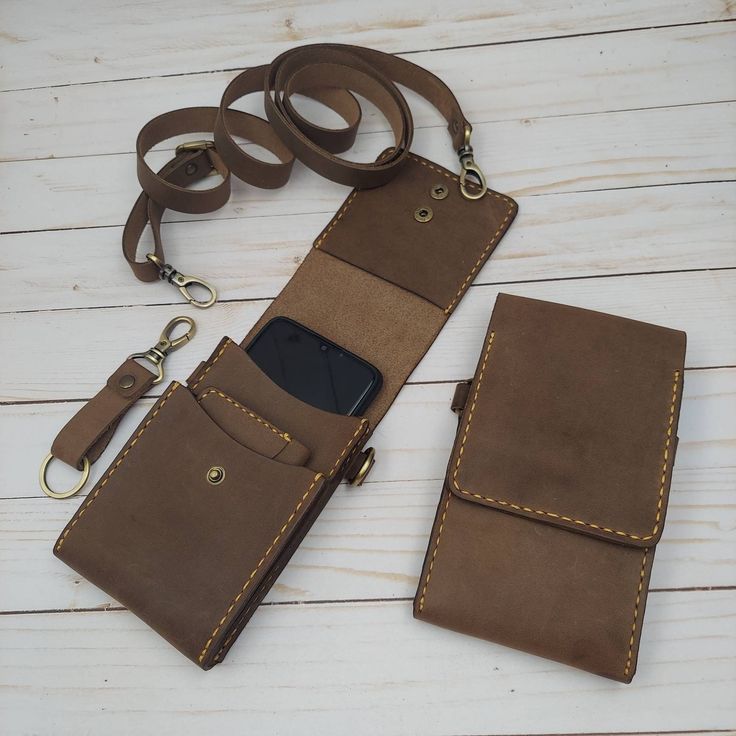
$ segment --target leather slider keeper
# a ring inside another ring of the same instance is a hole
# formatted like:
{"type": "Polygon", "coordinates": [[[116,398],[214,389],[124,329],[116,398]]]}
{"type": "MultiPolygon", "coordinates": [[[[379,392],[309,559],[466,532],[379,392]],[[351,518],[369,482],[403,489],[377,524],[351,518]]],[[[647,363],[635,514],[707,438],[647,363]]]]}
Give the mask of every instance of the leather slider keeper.
{"type": "Polygon", "coordinates": [[[465,407],[470,392],[471,382],[469,379],[458,383],[456,386],[451,404],[452,411],[457,414],[461,414],[465,407]]]}

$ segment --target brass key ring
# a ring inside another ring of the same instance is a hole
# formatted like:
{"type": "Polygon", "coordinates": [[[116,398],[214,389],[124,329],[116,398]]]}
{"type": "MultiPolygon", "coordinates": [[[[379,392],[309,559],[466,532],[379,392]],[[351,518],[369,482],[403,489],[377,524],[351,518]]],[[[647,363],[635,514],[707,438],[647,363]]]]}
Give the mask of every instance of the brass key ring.
{"type": "Polygon", "coordinates": [[[53,453],[49,453],[42,462],[39,473],[39,483],[44,493],[48,496],[55,499],[63,499],[71,497],[80,491],[84,486],[89,477],[90,471],[90,463],[86,455],[82,460],[83,466],[81,472],[81,477],[77,484],[67,491],[59,492],[53,491],[48,485],[46,479],[46,474],[48,466],[54,458],[53,453]]]}

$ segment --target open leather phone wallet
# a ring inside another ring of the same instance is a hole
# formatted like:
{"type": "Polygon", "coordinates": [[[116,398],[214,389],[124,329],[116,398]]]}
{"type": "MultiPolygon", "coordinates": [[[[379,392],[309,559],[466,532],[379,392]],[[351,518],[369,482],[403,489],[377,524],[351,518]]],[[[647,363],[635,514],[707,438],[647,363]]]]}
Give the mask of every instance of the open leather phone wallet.
{"type": "MultiPolygon", "coordinates": [[[[187,288],[193,281],[165,262],[160,229],[164,209],[206,213],[226,203],[231,173],[256,186],[277,187],[287,181],[295,157],[325,177],[354,187],[286,286],[240,343],[225,337],[185,383],[171,382],[60,534],[53,553],[122,603],[204,670],[222,661],[341,480],[366,476],[373,456],[366,442],[514,219],[518,207],[510,197],[488,189],[472,157],[469,125],[450,90],[437,77],[402,59],[363,48],[319,44],[288,51],[270,65],[247,70],[229,84],[219,108],[188,108],[161,115],[143,127],[137,145],[139,179],[143,188],[123,234],[123,252],[138,279],[171,281],[196,305],[187,288]],[[384,382],[362,416],[337,415],[304,403],[275,384],[243,349],[276,316],[293,320],[379,369],[384,382]],[[411,152],[411,114],[394,81],[417,91],[442,112],[461,164],[460,176],[411,152]],[[351,146],[361,114],[350,89],[361,93],[384,111],[397,141],[373,164],[356,164],[333,155],[351,146]],[[294,93],[306,94],[335,109],[348,125],[334,132],[308,123],[289,103],[294,93]],[[215,140],[183,144],[159,173],[148,169],[144,153],[167,137],[211,129],[215,140]],[[229,108],[240,96],[263,88],[268,121],[229,108]],[[269,165],[253,158],[234,142],[235,134],[272,149],[282,163],[269,165]],[[153,228],[155,252],[138,262],[135,248],[147,223],[153,228]],[[188,187],[215,170],[223,181],[206,191],[188,187]]],[[[627,681],[633,673],[648,578],[666,507],[682,381],[684,338],[681,333],[569,308],[503,296],[498,301],[478,371],[469,389],[417,597],[417,617],[627,681]]],[[[73,419],[54,444],[77,467],[101,454],[122,412],[151,385],[126,363],[87,406],[84,433],[73,419]]]]}

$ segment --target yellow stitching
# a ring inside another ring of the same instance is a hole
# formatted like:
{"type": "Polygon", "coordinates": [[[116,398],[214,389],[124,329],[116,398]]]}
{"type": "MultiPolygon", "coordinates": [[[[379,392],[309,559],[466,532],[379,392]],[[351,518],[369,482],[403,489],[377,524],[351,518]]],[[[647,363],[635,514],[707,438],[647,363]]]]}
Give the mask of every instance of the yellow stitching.
{"type": "MultiPolygon", "coordinates": [[[[511,216],[514,208],[514,202],[509,198],[497,192],[487,190],[486,194],[502,200],[508,204],[509,208],[505,217],[491,239],[482,252],[471,270],[461,285],[457,293],[450,303],[443,311],[448,316],[468,284],[474,277],[489,251],[495,246],[511,216]]],[[[318,250],[331,231],[345,214],[360,190],[354,190],[338,213],[314,245],[318,250]]],[[[433,170],[454,181],[459,183],[459,178],[444,170],[413,154],[409,154],[409,158],[414,160],[424,166],[433,170]]]]}
{"type": "MultiPolygon", "coordinates": [[[[317,481],[324,476],[322,473],[317,473],[310,486],[304,494],[291,514],[246,581],[240,591],[231,603],[225,614],[213,631],[198,658],[200,664],[206,655],[208,649],[213,640],[239,600],[278,541],[301,507],[317,481]]],[[[330,478],[354,440],[367,423],[367,419],[363,419],[334,464],[329,476],[330,478]]]]}
{"type": "Polygon", "coordinates": [[[680,372],[677,369],[674,373],[673,391],[666,434],[666,438],[663,455],[663,462],[658,501],[655,522],[652,532],[652,536],[656,534],[658,530],[660,521],[664,491],[665,487],[669,454],[669,449],[671,442],[678,385],[680,372]]]}
{"type": "Polygon", "coordinates": [[[87,501],[79,510],[57,543],[56,549],[57,553],[61,548],[69,533],[97,497],[102,489],[129,453],[173,393],[178,388],[180,384],[175,382],[165,396],[161,402],[121,455],[117,462],[113,465],[97,488],[90,496],[87,501]]]}
{"type": "Polygon", "coordinates": [[[499,194],[494,195],[503,199],[510,203],[507,214],[490,241],[480,255],[477,260],[471,271],[466,277],[452,301],[444,311],[446,315],[449,314],[468,284],[474,277],[476,273],[481,266],[487,254],[499,240],[503,230],[510,218],[513,210],[513,205],[511,201],[499,194]]]}
{"type": "Polygon", "coordinates": [[[204,370],[202,374],[191,387],[189,387],[191,391],[194,391],[201,382],[206,375],[214,366],[229,345],[233,344],[230,338],[226,338],[226,340],[209,366],[204,370]]]}
{"type": "MultiPolygon", "coordinates": [[[[219,661],[219,659],[224,650],[236,635],[240,631],[244,628],[246,619],[248,615],[257,605],[253,602],[239,615],[240,621],[232,631],[228,635],[214,657],[214,661],[219,661]]],[[[273,581],[276,576],[275,570],[264,580],[263,585],[268,585],[273,581]]]]}
{"type": "Polygon", "coordinates": [[[209,387],[198,399],[199,403],[208,396],[214,394],[224,399],[238,409],[269,429],[287,442],[293,441],[289,434],[280,430],[255,413],[251,411],[241,404],[214,387],[209,387]]]}
{"type": "Polygon", "coordinates": [[[356,188],[350,195],[343,206],[317,241],[315,242],[314,247],[318,249],[325,240],[330,232],[344,215],[357,195],[358,191],[356,188]]]}
{"type": "Polygon", "coordinates": [[[542,515],[616,535],[640,541],[651,540],[656,534],[659,527],[668,463],[680,371],[674,371],[674,378],[672,400],[670,408],[663,455],[663,462],[656,516],[652,532],[646,536],[641,536],[599,525],[556,513],[518,505],[508,501],[496,499],[467,491],[459,486],[457,479],[462,458],[472,419],[484,374],[488,357],[493,343],[495,332],[491,332],[487,347],[485,352],[471,406],[452,478],[453,486],[462,494],[521,511],[542,515]]]}
{"type": "Polygon", "coordinates": [[[624,677],[628,676],[630,668],[634,643],[642,589],[643,587],[648,548],[645,548],[644,550],[641,568],[639,577],[639,581],[635,603],[633,621],[631,630],[631,634],[629,642],[628,655],[624,671],[624,677]]]}
{"type": "Polygon", "coordinates": [[[360,423],[355,432],[335,462],[327,476],[331,478],[336,470],[345,454],[348,450],[353,441],[358,435],[363,430],[367,423],[367,419],[363,419],[360,423]]]}
{"type": "MultiPolygon", "coordinates": [[[[257,604],[251,604],[239,615],[243,623],[237,625],[229,634],[214,657],[214,661],[219,661],[220,657],[224,650],[236,635],[244,629],[245,625],[244,621],[249,613],[257,604]]],[[[265,579],[263,584],[268,585],[276,576],[275,571],[265,579]]],[[[354,455],[357,448],[357,444],[352,450],[351,454],[354,455]]],[[[362,421],[361,426],[364,425],[362,421]]]]}
{"type": "MultiPolygon", "coordinates": [[[[510,218],[514,208],[514,204],[511,199],[499,193],[487,189],[486,194],[505,201],[509,206],[506,216],[499,226],[492,238],[480,255],[472,269],[463,282],[454,298],[448,306],[443,311],[448,315],[462,294],[465,288],[475,275],[477,271],[483,263],[485,257],[491,248],[497,243],[504,228],[510,218]]],[[[443,170],[412,154],[409,156],[421,164],[441,174],[454,181],[459,182],[459,178],[443,170]]]]}
{"type": "Polygon", "coordinates": [[[230,604],[224,615],[212,632],[198,658],[198,662],[202,662],[210,645],[224,623],[250,584],[260,568],[291,522],[295,517],[304,503],[311,491],[319,480],[323,477],[322,473],[317,473],[309,486],[286,521],[281,528],[243,585],[241,589],[230,604]]]}
{"type": "Polygon", "coordinates": [[[418,606],[419,612],[423,611],[427,589],[430,581],[433,568],[446,518],[450,500],[452,494],[448,492],[448,496],[444,507],[440,522],[440,524],[434,549],[430,562],[418,606]]]}

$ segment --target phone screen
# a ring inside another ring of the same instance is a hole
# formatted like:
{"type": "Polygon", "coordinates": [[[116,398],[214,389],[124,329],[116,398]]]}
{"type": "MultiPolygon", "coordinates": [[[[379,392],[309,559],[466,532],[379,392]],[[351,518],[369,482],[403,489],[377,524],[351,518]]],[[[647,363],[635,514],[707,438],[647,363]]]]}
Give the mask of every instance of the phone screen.
{"type": "Polygon", "coordinates": [[[382,381],[381,374],[375,367],[353,354],[294,321],[283,317],[275,317],[264,326],[246,349],[252,360],[279,386],[297,398],[316,407],[327,411],[348,415],[358,415],[362,413],[380,388],[382,381]]]}

